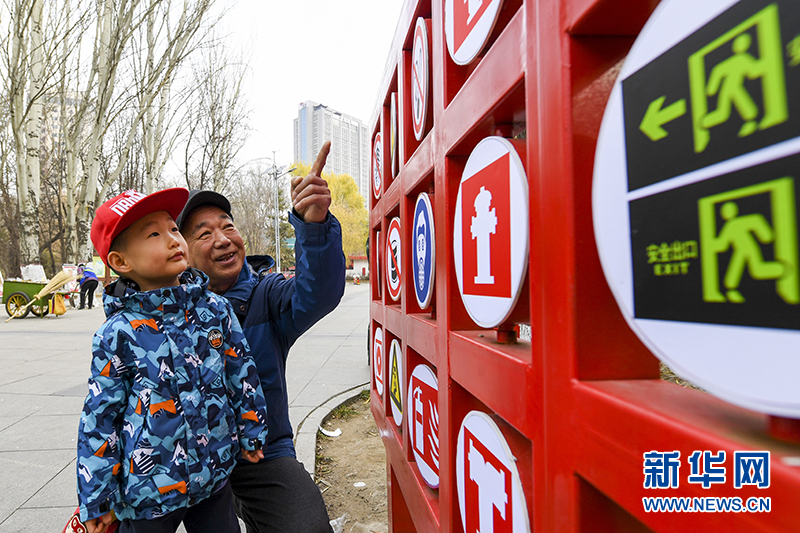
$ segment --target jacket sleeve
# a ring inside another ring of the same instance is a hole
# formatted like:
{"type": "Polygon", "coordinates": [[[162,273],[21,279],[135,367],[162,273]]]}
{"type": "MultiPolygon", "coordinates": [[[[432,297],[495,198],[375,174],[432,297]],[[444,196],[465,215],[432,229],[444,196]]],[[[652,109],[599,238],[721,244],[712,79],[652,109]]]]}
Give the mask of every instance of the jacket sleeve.
{"type": "Polygon", "coordinates": [[[294,277],[285,281],[282,276],[273,276],[278,280],[266,285],[268,293],[265,297],[271,317],[277,317],[277,333],[282,336],[287,349],[306,331],[318,321],[333,310],[339,304],[345,288],[345,259],[342,247],[341,227],[339,221],[329,212],[325,221],[321,223],[305,223],[292,211],[288,217],[294,227],[296,236],[295,247],[296,264],[294,277]]]}
{"type": "Polygon", "coordinates": [[[131,386],[126,376],[129,369],[123,361],[122,355],[124,342],[118,338],[117,331],[101,330],[94,336],[90,378],[88,382],[89,392],[85,400],[79,426],[77,453],[77,474],[80,517],[83,521],[101,516],[119,505],[120,499],[117,475],[121,466],[120,457],[119,434],[131,386]]]}
{"type": "Polygon", "coordinates": [[[225,371],[230,403],[236,418],[240,447],[246,450],[260,449],[267,443],[267,406],[260,382],[256,366],[250,354],[250,350],[239,323],[229,303],[224,300],[225,310],[223,325],[226,331],[224,348],[225,358],[225,371]]]}

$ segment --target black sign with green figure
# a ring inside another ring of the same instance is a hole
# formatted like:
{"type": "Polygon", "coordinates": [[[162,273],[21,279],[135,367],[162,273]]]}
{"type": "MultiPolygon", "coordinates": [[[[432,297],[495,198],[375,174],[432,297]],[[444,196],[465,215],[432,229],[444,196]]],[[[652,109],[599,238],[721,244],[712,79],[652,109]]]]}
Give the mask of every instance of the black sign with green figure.
{"type": "Polygon", "coordinates": [[[634,287],[634,316],[640,318],[792,329],[800,329],[800,278],[798,267],[798,219],[796,209],[799,199],[800,155],[794,155],[632,201],[630,207],[634,287]]]}
{"type": "Polygon", "coordinates": [[[800,0],[742,0],[623,81],[622,85],[629,192],[637,189],[800,136],[800,55],[800,0]]]}

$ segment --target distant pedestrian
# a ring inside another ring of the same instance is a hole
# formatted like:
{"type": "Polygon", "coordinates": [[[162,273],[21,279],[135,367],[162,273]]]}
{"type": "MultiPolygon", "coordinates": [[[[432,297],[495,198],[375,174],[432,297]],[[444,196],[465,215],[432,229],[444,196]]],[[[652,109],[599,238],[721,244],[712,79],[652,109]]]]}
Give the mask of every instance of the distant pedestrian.
{"type": "Polygon", "coordinates": [[[93,306],[94,300],[94,294],[99,282],[97,277],[90,266],[79,265],[79,271],[82,270],[82,276],[80,280],[80,304],[79,309],[84,309],[87,303],[90,310],[93,306]],[[88,303],[86,300],[88,294],[88,303]]]}

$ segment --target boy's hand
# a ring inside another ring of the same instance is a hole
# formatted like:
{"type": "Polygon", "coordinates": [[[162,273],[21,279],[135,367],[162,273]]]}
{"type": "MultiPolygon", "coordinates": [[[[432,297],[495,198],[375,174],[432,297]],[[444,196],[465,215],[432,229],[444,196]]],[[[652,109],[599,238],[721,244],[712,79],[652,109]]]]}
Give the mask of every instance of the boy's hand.
{"type": "Polygon", "coordinates": [[[262,450],[246,450],[242,449],[241,452],[243,457],[252,463],[256,463],[260,460],[264,458],[264,454],[262,450]]]}
{"type": "Polygon", "coordinates": [[[105,514],[98,518],[91,519],[86,521],[85,525],[87,529],[87,533],[105,533],[109,525],[115,521],[115,517],[112,511],[105,514]]]}

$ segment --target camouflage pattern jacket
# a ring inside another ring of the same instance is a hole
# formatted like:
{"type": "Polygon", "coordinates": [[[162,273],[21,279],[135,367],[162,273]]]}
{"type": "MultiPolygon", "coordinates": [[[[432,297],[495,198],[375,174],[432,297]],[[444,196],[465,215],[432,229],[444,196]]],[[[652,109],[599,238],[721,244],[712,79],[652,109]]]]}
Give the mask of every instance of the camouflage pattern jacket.
{"type": "Polygon", "coordinates": [[[136,285],[123,279],[109,286],[103,297],[107,319],[94,336],[89,390],[79,425],[77,476],[81,521],[85,521],[114,510],[119,519],[151,519],[201,501],[223,486],[234,466],[240,444],[246,450],[261,448],[266,441],[266,403],[248,345],[228,301],[206,290],[208,279],[202,272],[190,269],[181,276],[182,285],[143,292],[136,291],[136,285]]]}

